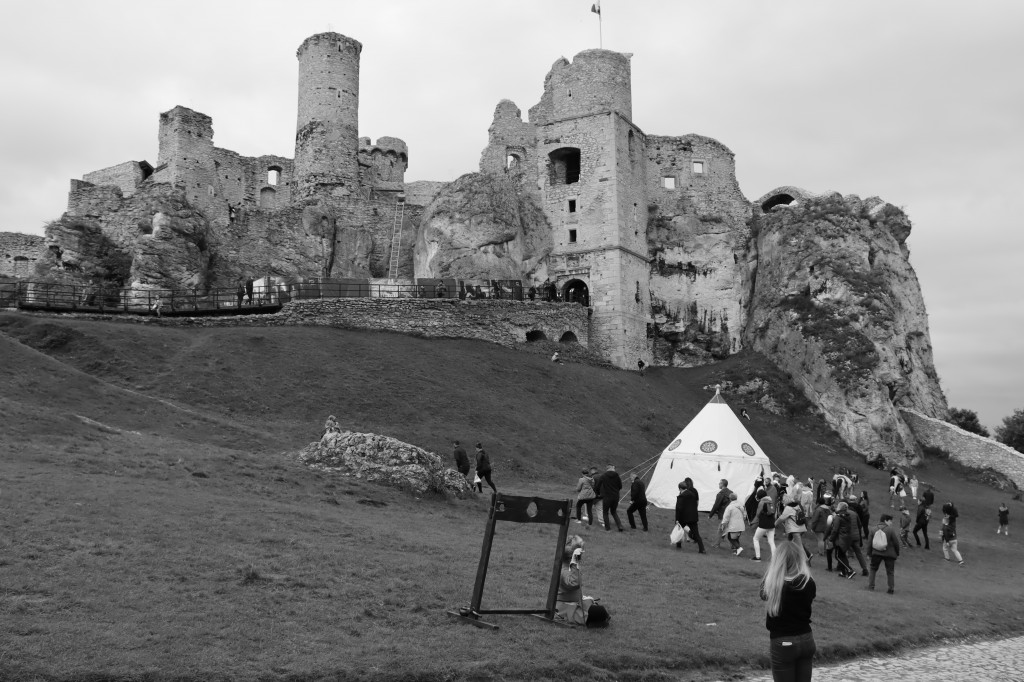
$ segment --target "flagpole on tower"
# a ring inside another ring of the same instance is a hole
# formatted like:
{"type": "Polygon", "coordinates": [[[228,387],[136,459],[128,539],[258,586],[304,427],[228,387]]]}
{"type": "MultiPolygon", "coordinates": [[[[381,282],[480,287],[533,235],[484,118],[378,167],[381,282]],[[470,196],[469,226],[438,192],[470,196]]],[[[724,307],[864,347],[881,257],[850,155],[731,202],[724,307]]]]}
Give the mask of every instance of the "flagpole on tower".
{"type": "Polygon", "coordinates": [[[601,11],[600,0],[597,0],[592,6],[591,11],[597,14],[599,21],[599,47],[603,50],[603,38],[602,15],[601,11]]]}

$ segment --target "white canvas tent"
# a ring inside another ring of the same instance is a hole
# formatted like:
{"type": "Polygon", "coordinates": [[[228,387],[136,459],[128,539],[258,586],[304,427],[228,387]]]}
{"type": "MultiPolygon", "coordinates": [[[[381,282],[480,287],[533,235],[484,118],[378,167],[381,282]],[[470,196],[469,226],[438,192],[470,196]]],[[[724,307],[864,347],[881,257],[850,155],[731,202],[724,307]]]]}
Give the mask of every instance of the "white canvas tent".
{"type": "Polygon", "coordinates": [[[686,477],[691,478],[699,494],[699,511],[710,511],[719,488],[719,481],[727,478],[730,488],[742,503],[753,491],[755,479],[763,473],[768,475],[771,470],[770,461],[717,390],[716,394],[670,443],[662,452],[656,464],[646,492],[648,501],[658,507],[674,509],[679,491],[678,484],[686,477]]]}

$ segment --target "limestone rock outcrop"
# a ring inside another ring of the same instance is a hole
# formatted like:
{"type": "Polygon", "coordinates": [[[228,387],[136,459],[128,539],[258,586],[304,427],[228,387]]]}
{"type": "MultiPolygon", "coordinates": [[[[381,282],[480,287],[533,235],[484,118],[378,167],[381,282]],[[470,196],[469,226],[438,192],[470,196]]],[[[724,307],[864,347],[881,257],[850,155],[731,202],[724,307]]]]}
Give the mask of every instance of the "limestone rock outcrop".
{"type": "Polygon", "coordinates": [[[872,461],[881,456],[890,462],[912,462],[919,455],[915,438],[899,413],[900,406],[931,415],[944,415],[947,407],[934,367],[924,302],[905,242],[912,225],[902,210],[879,199],[831,194],[770,208],[766,214],[755,208],[752,249],[755,277],[744,343],[766,355],[788,374],[848,444],[872,461]]]}
{"type": "Polygon", "coordinates": [[[543,258],[552,250],[551,231],[546,218],[534,199],[517,181],[471,172],[445,186],[425,209],[416,237],[414,252],[414,269],[417,277],[454,277],[464,279],[514,279],[529,280],[543,258]]]}
{"type": "Polygon", "coordinates": [[[313,468],[331,471],[344,471],[358,478],[409,491],[417,495],[432,492],[463,498],[472,496],[470,485],[463,476],[453,469],[445,468],[440,457],[419,447],[383,435],[333,430],[329,427],[319,442],[311,443],[298,454],[299,461],[313,468]]]}

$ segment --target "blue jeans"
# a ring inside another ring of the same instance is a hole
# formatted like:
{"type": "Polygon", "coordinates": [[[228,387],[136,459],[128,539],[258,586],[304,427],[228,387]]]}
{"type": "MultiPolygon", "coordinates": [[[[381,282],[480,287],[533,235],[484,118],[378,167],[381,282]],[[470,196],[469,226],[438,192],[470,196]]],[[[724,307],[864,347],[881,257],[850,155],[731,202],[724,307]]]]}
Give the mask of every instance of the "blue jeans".
{"type": "Polygon", "coordinates": [[[775,637],[770,640],[770,656],[772,673],[774,682],[809,682],[812,678],[812,661],[816,648],[812,633],[807,633],[789,637],[775,637]]]}

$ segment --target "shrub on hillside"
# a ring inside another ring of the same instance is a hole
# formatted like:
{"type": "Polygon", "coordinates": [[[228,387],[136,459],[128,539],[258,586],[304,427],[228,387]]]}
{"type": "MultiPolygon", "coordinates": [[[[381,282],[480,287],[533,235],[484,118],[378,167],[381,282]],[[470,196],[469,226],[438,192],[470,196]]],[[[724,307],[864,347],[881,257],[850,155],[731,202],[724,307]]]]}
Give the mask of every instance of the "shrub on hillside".
{"type": "Polygon", "coordinates": [[[1013,414],[1004,418],[1002,425],[996,428],[996,438],[1001,442],[1021,452],[1024,452],[1024,409],[1016,409],[1013,414]]]}
{"type": "Polygon", "coordinates": [[[960,428],[972,433],[986,437],[990,436],[989,431],[980,422],[977,413],[971,410],[958,408],[950,408],[946,421],[960,428]]]}

